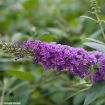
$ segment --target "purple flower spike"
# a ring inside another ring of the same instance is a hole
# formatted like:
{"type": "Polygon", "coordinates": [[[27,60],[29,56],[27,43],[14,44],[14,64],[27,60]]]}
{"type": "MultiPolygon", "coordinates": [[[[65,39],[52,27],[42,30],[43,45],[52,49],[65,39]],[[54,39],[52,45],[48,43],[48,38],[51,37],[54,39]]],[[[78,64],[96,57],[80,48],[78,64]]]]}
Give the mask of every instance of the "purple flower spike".
{"type": "MultiPolygon", "coordinates": [[[[77,75],[82,78],[87,77],[93,76],[92,80],[95,82],[105,80],[105,54],[101,52],[95,51],[91,51],[89,52],[85,50],[82,48],[75,48],[65,45],[57,44],[54,42],[50,43],[44,42],[42,42],[38,40],[32,41],[34,40],[26,40],[28,41],[24,41],[20,46],[20,47],[22,50],[25,49],[26,53],[34,58],[34,63],[40,63],[42,64],[44,69],[47,70],[53,69],[57,71],[65,70],[73,74],[77,75]]],[[[18,57],[23,57],[25,56],[21,56],[21,51],[20,53],[15,55],[18,57]]]]}
{"type": "Polygon", "coordinates": [[[25,41],[22,45],[24,47],[28,49],[31,48],[34,52],[34,62],[37,63],[42,63],[43,66],[45,70],[54,69],[57,71],[66,70],[73,74],[79,75],[81,78],[88,77],[90,74],[91,70],[96,63],[97,61],[97,56],[94,56],[99,52],[88,52],[85,50],[81,48],[75,48],[65,45],[64,45],[53,43],[42,42],[38,40],[33,41],[31,40],[27,40],[29,41],[25,41]]]}

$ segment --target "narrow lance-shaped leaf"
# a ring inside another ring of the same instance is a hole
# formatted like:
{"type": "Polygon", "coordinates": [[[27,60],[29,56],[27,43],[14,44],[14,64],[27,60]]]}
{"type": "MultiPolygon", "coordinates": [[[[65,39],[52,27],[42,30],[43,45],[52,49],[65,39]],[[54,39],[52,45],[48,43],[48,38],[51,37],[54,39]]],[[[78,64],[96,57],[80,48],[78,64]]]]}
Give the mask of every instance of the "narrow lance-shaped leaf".
{"type": "Polygon", "coordinates": [[[9,73],[7,74],[14,76],[18,78],[27,80],[32,81],[35,79],[33,75],[31,73],[27,72],[19,71],[13,70],[9,70],[5,72],[9,73]]]}
{"type": "Polygon", "coordinates": [[[104,52],[105,52],[105,45],[99,43],[93,42],[87,42],[83,44],[99,51],[104,52]]]}
{"type": "Polygon", "coordinates": [[[98,98],[105,95],[105,81],[100,82],[95,84],[91,87],[90,88],[88,91],[87,95],[85,99],[84,105],[89,105],[93,102],[98,98]]]}
{"type": "Polygon", "coordinates": [[[80,16],[81,18],[85,18],[93,21],[96,22],[96,20],[91,17],[87,16],[80,16]]]}

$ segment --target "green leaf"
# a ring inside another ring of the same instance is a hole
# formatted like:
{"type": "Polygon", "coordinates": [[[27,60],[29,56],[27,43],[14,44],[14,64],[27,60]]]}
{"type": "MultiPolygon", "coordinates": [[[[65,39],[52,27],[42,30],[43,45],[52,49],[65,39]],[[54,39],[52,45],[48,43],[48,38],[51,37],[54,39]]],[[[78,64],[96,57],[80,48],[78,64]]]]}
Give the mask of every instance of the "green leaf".
{"type": "Polygon", "coordinates": [[[105,43],[104,43],[101,41],[91,38],[85,38],[89,41],[94,42],[105,45],[105,43]]]}
{"type": "Polygon", "coordinates": [[[67,37],[67,33],[62,30],[58,28],[48,28],[48,30],[51,34],[52,33],[53,36],[58,37],[67,37]]]}
{"type": "Polygon", "coordinates": [[[101,41],[95,39],[89,38],[87,38],[88,42],[86,42],[83,44],[92,48],[100,51],[105,52],[105,43],[104,43],[101,41]]]}
{"type": "Polygon", "coordinates": [[[88,36],[90,36],[89,40],[91,38],[95,38],[99,36],[101,34],[101,30],[99,29],[97,30],[88,36]]]}
{"type": "Polygon", "coordinates": [[[81,105],[81,104],[84,100],[86,96],[86,92],[82,92],[78,94],[73,98],[73,105],[81,105]]]}
{"type": "Polygon", "coordinates": [[[92,42],[87,42],[83,44],[99,51],[105,52],[105,45],[100,43],[92,42]]]}
{"type": "Polygon", "coordinates": [[[74,94],[70,94],[67,98],[64,99],[62,103],[63,103],[69,99],[79,94],[88,90],[89,88],[90,87],[86,88],[85,88],[73,93],[74,94]]]}
{"type": "Polygon", "coordinates": [[[7,101],[12,102],[17,102],[17,101],[21,103],[22,105],[26,105],[30,96],[30,95],[32,92],[33,91],[30,87],[30,83],[26,81],[23,81],[19,80],[22,81],[13,85],[15,86],[11,86],[11,88],[7,91],[6,95],[7,101]],[[14,94],[14,93],[16,94],[12,96],[9,94],[14,94]],[[10,95],[11,97],[12,98],[9,97],[10,95]],[[10,98],[7,98],[8,97],[10,98]]]}
{"type": "Polygon", "coordinates": [[[88,91],[87,95],[85,99],[84,105],[89,105],[98,98],[105,95],[105,81],[104,81],[97,83],[90,87],[90,89],[88,91]]]}
{"type": "Polygon", "coordinates": [[[93,21],[96,22],[96,20],[91,17],[87,16],[80,16],[81,18],[85,18],[93,21]]]}
{"type": "Polygon", "coordinates": [[[51,42],[54,40],[53,36],[49,35],[39,35],[37,39],[42,41],[51,42]]]}
{"type": "Polygon", "coordinates": [[[5,72],[9,73],[7,74],[14,76],[18,78],[27,80],[32,81],[35,79],[33,75],[31,73],[27,72],[19,71],[13,70],[9,70],[5,72]]]}
{"type": "Polygon", "coordinates": [[[21,88],[21,87],[26,85],[27,84],[26,80],[25,82],[20,83],[13,87],[9,89],[8,90],[7,94],[5,95],[10,95],[11,93],[15,91],[19,88],[21,88]]]}

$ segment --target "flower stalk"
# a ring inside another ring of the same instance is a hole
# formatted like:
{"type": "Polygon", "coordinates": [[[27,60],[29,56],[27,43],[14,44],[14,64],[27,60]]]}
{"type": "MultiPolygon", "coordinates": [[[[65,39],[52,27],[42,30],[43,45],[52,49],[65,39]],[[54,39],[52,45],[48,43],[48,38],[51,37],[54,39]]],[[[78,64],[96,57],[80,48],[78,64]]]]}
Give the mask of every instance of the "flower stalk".
{"type": "Polygon", "coordinates": [[[90,0],[92,12],[96,17],[97,20],[96,21],[99,25],[100,29],[104,39],[105,41],[105,34],[102,24],[103,24],[103,20],[100,19],[100,15],[99,14],[101,11],[99,6],[98,5],[96,0],[90,0]]]}

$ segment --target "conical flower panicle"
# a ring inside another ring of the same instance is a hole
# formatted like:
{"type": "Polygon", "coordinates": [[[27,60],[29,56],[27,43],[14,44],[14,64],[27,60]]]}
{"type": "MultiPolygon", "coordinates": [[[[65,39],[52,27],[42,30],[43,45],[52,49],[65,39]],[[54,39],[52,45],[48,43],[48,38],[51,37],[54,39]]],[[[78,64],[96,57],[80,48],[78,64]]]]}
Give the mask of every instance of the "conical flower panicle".
{"type": "Polygon", "coordinates": [[[3,50],[7,52],[12,53],[16,56],[17,59],[22,58],[25,56],[30,56],[34,58],[34,63],[41,63],[46,71],[47,70],[53,69],[60,72],[60,71],[65,70],[71,73],[72,74],[78,75],[79,77],[84,78],[84,77],[89,78],[92,76],[93,83],[94,82],[105,80],[105,53],[100,52],[96,51],[91,51],[89,52],[82,48],[75,48],[65,45],[57,44],[54,42],[50,43],[44,42],[42,42],[38,40],[27,40],[20,44],[11,44],[7,45],[5,44],[2,46],[3,50]]]}

